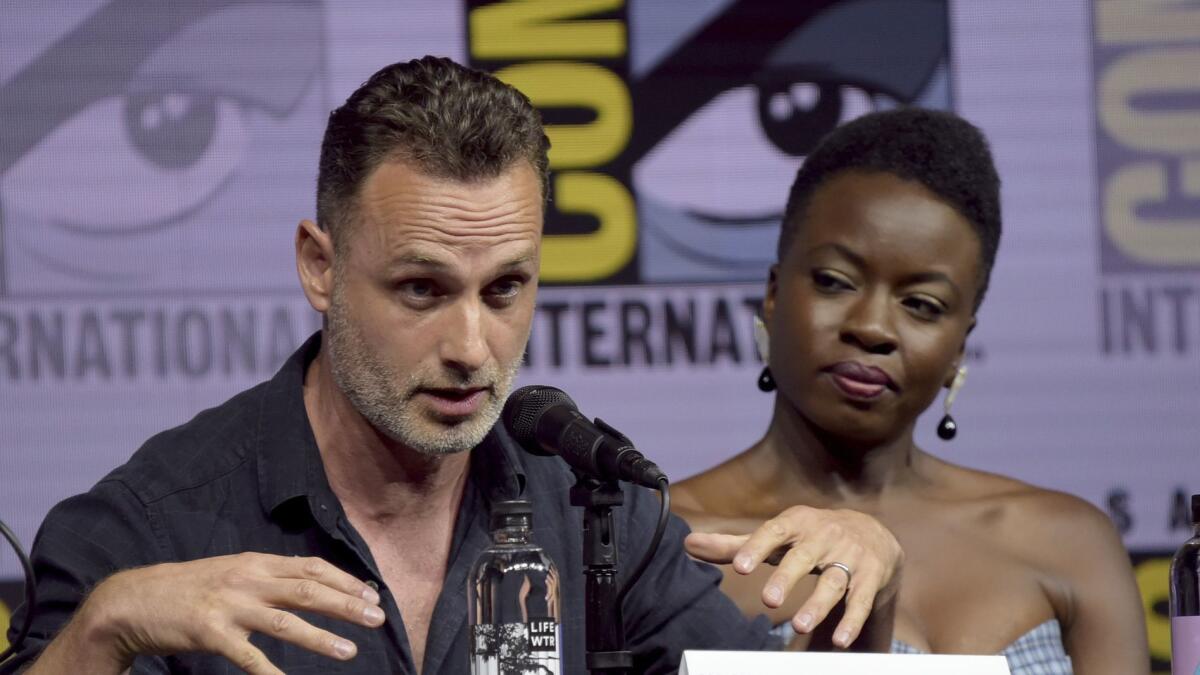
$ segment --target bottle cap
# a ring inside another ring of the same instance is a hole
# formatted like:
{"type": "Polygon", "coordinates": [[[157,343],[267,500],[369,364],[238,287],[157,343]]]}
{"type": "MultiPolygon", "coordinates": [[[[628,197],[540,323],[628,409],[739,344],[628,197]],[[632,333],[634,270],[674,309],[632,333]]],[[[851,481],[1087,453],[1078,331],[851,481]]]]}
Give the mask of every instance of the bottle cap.
{"type": "Polygon", "coordinates": [[[526,500],[507,500],[493,503],[491,507],[490,524],[492,530],[515,527],[532,528],[532,504],[526,500]]]}
{"type": "Polygon", "coordinates": [[[1193,494],[1191,497],[1191,522],[1194,526],[1200,524],[1200,494],[1193,494]]]}

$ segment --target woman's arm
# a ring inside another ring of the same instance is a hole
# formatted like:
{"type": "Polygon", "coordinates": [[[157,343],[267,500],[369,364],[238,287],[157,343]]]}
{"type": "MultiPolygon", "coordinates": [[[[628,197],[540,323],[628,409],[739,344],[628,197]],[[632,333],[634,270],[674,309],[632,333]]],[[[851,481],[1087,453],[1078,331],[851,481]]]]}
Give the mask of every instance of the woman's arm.
{"type": "Polygon", "coordinates": [[[1065,616],[1059,616],[1064,630],[1064,646],[1071,657],[1075,675],[1129,675],[1149,672],[1149,655],[1142,600],[1134,578],[1128,554],[1108,517],[1090,504],[1074,497],[1055,493],[1047,506],[1055,513],[1045,520],[1054,544],[1046,549],[1053,552],[1052,562],[1055,573],[1067,586],[1065,616]]]}

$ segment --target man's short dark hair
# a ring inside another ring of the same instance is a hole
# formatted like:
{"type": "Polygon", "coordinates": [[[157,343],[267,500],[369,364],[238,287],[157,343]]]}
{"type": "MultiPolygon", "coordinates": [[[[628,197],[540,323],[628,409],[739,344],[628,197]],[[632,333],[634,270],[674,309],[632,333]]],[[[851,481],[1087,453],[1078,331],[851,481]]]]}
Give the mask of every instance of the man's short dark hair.
{"type": "Polygon", "coordinates": [[[975,305],[977,309],[985,293],[997,251],[1001,232],[1000,182],[986,138],[979,129],[953,113],[917,108],[901,108],[862,116],[836,129],[824,138],[800,168],[790,192],[776,254],[782,260],[802,225],[808,204],[817,188],[838,174],[849,171],[869,173],[882,172],[919,183],[959,212],[973,226],[981,244],[981,279],[975,305]]]}
{"type": "Polygon", "coordinates": [[[491,75],[458,64],[446,58],[428,56],[408,62],[393,64],[380,70],[331,113],[321,147],[317,193],[317,223],[332,234],[336,244],[344,235],[347,224],[355,219],[358,193],[367,175],[383,162],[401,160],[434,177],[465,182],[496,177],[521,161],[527,161],[540,177],[543,197],[548,193],[548,141],[539,114],[526,96],[491,75]]]}

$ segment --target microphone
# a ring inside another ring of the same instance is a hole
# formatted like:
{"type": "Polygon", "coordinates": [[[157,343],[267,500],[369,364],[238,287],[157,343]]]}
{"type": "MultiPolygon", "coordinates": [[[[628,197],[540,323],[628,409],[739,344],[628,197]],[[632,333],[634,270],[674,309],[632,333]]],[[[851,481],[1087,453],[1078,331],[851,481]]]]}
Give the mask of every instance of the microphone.
{"type": "Polygon", "coordinates": [[[504,407],[502,418],[507,431],[526,451],[541,456],[557,455],[578,471],[601,480],[620,480],[655,489],[660,489],[659,482],[666,480],[666,475],[653,463],[636,450],[628,438],[599,419],[592,422],[580,413],[574,401],[563,391],[554,387],[531,385],[519,389],[510,395],[504,407]]]}

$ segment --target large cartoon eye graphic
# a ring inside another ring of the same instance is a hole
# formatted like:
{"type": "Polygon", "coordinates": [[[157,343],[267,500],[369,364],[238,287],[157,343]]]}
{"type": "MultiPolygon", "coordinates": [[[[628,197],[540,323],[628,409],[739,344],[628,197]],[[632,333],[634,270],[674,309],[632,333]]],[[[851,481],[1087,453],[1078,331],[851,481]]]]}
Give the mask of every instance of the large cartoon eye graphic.
{"type": "MultiPolygon", "coordinates": [[[[288,162],[263,169],[265,157],[291,148],[278,145],[254,156],[248,152],[255,142],[280,142],[302,100],[309,100],[321,69],[323,16],[319,4],[308,0],[285,3],[234,0],[228,3],[157,4],[151,21],[144,6],[117,1],[103,6],[0,87],[0,95],[23,102],[0,151],[0,202],[3,206],[4,272],[13,289],[91,288],[95,283],[193,285],[228,252],[227,237],[213,236],[217,228],[239,223],[233,213],[246,211],[245,196],[224,198],[225,190],[250,171],[258,181],[292,181],[288,162]]],[[[275,183],[259,182],[260,192],[278,191],[275,183]]]]}
{"type": "Polygon", "coordinates": [[[8,214],[33,214],[48,226],[83,233],[112,235],[168,225],[181,215],[207,201],[239,165],[246,146],[245,113],[233,100],[179,93],[159,95],[112,96],[93,103],[62,124],[8,171],[4,178],[5,207],[8,214]],[[70,185],[70,195],[62,195],[63,185],[70,185]]]}
{"type": "Polygon", "coordinates": [[[758,118],[763,131],[774,146],[788,155],[802,157],[808,154],[822,137],[841,123],[885,106],[894,106],[895,102],[883,95],[874,95],[859,87],[833,82],[816,82],[794,81],[784,78],[774,78],[758,84],[758,118]]]}
{"type": "Polygon", "coordinates": [[[217,130],[218,102],[211,96],[168,93],[164,94],[141,94],[128,97],[124,109],[124,121],[127,134],[141,154],[160,166],[171,169],[185,168],[195,164],[204,154],[217,130]]]}
{"type": "MultiPolygon", "coordinates": [[[[674,206],[713,225],[775,227],[782,210],[782,203],[797,169],[813,143],[832,127],[878,108],[896,105],[884,95],[871,96],[859,88],[844,85],[825,88],[809,83],[798,82],[778,86],[768,95],[764,89],[746,85],[723,93],[689,117],[635,166],[640,196],[674,206]],[[815,116],[828,125],[824,130],[813,130],[815,116]]],[[[723,250],[738,249],[738,237],[745,244],[747,233],[732,233],[723,250]]],[[[689,233],[685,239],[703,240],[689,233]]],[[[771,240],[773,233],[766,233],[763,241],[771,240]]]]}
{"type": "Polygon", "coordinates": [[[949,105],[946,3],[942,0],[842,0],[817,7],[798,3],[787,5],[757,0],[738,0],[655,66],[646,77],[655,85],[642,87],[651,102],[640,107],[655,134],[643,132],[646,148],[633,170],[639,198],[640,232],[639,273],[649,280],[757,279],[775,257],[774,247],[787,193],[800,165],[819,140],[838,125],[870,112],[910,104],[943,107],[949,105]],[[742,44],[744,27],[764,17],[771,18],[773,40],[763,44],[742,44]],[[674,86],[665,74],[675,74],[702,86],[659,93],[674,86]],[[729,45],[741,45],[732,61],[714,65],[712,54],[729,52],[729,45]]]}

